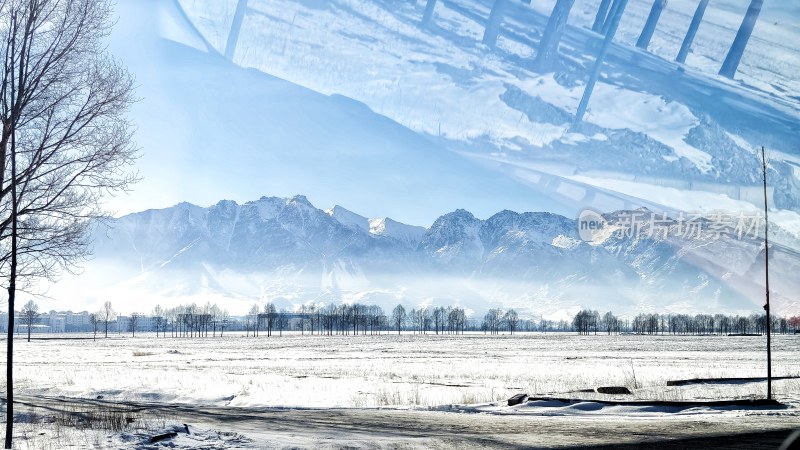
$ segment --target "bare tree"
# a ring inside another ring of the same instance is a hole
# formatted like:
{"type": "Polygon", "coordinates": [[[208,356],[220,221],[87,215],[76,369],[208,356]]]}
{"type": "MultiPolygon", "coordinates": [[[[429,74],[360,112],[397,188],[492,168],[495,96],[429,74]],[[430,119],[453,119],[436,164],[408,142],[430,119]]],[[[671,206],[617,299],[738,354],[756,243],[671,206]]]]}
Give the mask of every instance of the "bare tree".
{"type": "Polygon", "coordinates": [[[270,337],[273,329],[276,324],[276,319],[278,318],[278,314],[277,310],[275,306],[272,302],[267,302],[264,306],[264,312],[263,316],[266,320],[267,332],[267,336],[270,337]]]}
{"type": "Polygon", "coordinates": [[[224,333],[225,328],[228,326],[229,318],[230,320],[230,315],[227,309],[225,309],[221,311],[220,316],[220,337],[222,337],[224,333]]]}
{"type": "Polygon", "coordinates": [[[603,316],[602,323],[606,331],[609,335],[615,332],[619,332],[619,319],[610,311],[603,316]]]}
{"type": "Polygon", "coordinates": [[[254,304],[251,308],[247,316],[247,319],[250,324],[248,328],[248,334],[249,336],[249,331],[252,327],[253,337],[257,337],[259,328],[259,323],[261,319],[261,315],[259,313],[259,308],[258,304],[254,304]]]}
{"type": "Polygon", "coordinates": [[[443,307],[438,307],[433,310],[433,321],[435,334],[439,334],[439,329],[443,326],[445,310],[443,307]]]}
{"type": "Polygon", "coordinates": [[[213,327],[212,332],[212,337],[216,337],[217,326],[221,313],[220,309],[215,303],[208,308],[209,319],[213,327]]]}
{"type": "Polygon", "coordinates": [[[504,314],[503,320],[509,330],[511,335],[513,335],[518,326],[519,320],[518,313],[514,309],[510,309],[504,314]]]}
{"type": "Polygon", "coordinates": [[[129,319],[128,326],[129,330],[132,334],[132,337],[135,337],[135,332],[138,326],[139,322],[139,314],[137,313],[132,313],[129,319]]]}
{"type": "Polygon", "coordinates": [[[491,334],[499,334],[500,327],[503,315],[501,309],[490,309],[484,317],[484,322],[483,327],[485,332],[487,331],[491,334]]]}
{"type": "MultiPolygon", "coordinates": [[[[0,0],[0,84],[0,209],[0,270],[8,277],[9,311],[13,313],[17,282],[25,289],[36,277],[53,278],[87,254],[86,229],[92,219],[103,216],[100,200],[105,193],[126,188],[136,178],[126,171],[137,153],[131,142],[131,128],[124,114],[132,101],[133,82],[128,73],[106,54],[104,41],[111,28],[111,0],[0,0]]],[[[7,344],[7,415],[5,447],[11,449],[13,429],[13,339],[9,338],[7,344]]]]}
{"type": "Polygon", "coordinates": [[[24,306],[21,312],[22,319],[27,329],[27,341],[30,342],[31,330],[33,325],[38,322],[39,315],[38,306],[33,300],[29,300],[24,306]]]}
{"type": "Polygon", "coordinates": [[[276,321],[276,325],[279,330],[279,335],[282,336],[282,330],[288,326],[288,314],[285,309],[281,309],[277,314],[276,321]]]}
{"type": "Polygon", "coordinates": [[[153,310],[152,314],[155,322],[155,326],[157,334],[157,338],[159,335],[159,330],[163,323],[164,319],[164,310],[160,305],[156,305],[153,310]]]}
{"type": "Polygon", "coordinates": [[[395,326],[399,336],[401,328],[406,319],[406,310],[402,305],[398,304],[394,309],[392,313],[392,322],[395,326]]]}
{"type": "Polygon", "coordinates": [[[93,328],[93,341],[96,341],[97,330],[98,320],[98,314],[96,313],[93,313],[89,314],[89,321],[93,328]]]}
{"type": "Polygon", "coordinates": [[[103,322],[104,326],[104,337],[107,338],[108,336],[108,330],[110,322],[115,319],[117,315],[110,301],[106,301],[103,305],[103,308],[97,313],[99,318],[103,322]]]}

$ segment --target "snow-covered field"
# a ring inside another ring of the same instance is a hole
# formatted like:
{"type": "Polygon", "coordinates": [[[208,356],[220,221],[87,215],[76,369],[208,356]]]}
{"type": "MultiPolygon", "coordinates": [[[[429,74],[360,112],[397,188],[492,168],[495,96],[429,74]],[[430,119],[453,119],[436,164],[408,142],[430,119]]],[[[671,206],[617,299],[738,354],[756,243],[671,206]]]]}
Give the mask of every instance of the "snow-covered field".
{"type": "MultiPolygon", "coordinates": [[[[99,395],[111,400],[152,400],[222,406],[369,407],[435,407],[452,404],[475,404],[502,400],[522,391],[531,395],[585,396],[577,390],[612,385],[634,386],[634,399],[681,400],[760,397],[766,393],[764,383],[666,388],[667,380],[724,377],[756,377],[765,375],[765,341],[758,337],[610,336],[602,335],[581,337],[570,334],[533,334],[493,337],[475,333],[463,336],[429,335],[336,336],[332,337],[289,335],[281,337],[246,337],[236,334],[219,338],[185,339],[145,337],[86,340],[38,340],[20,344],[16,367],[18,387],[23,394],[95,398],[99,395]]],[[[774,375],[800,375],[800,336],[776,336],[773,342],[774,375]]],[[[779,383],[775,391],[779,399],[800,403],[800,380],[779,383]]]]}
{"type": "MultiPolygon", "coordinates": [[[[724,429],[728,420],[761,417],[768,421],[798,420],[800,401],[800,379],[775,381],[774,394],[787,408],[694,407],[610,406],[592,402],[566,404],[537,400],[518,407],[506,407],[504,399],[522,391],[532,396],[608,400],[645,400],[680,401],[764,398],[766,385],[761,381],[666,387],[667,380],[696,378],[757,377],[765,375],[764,338],[756,337],[707,336],[703,337],[614,335],[578,336],[572,334],[448,335],[315,336],[247,337],[232,332],[223,338],[166,338],[147,335],[134,338],[114,335],[107,339],[43,339],[17,343],[16,381],[18,395],[25,399],[69,398],[124,404],[180,404],[191,410],[222,408],[230,417],[265,406],[299,412],[308,408],[351,414],[372,410],[389,415],[401,409],[419,420],[441,420],[424,415],[432,412],[449,417],[466,414],[479,422],[494,420],[486,416],[521,417],[601,418],[612,421],[637,420],[670,420],[713,421],[724,429]],[[629,386],[634,395],[613,396],[577,391],[612,385],[629,386]]],[[[264,438],[276,429],[256,426],[247,433],[233,424],[200,424],[193,435],[180,434],[170,445],[186,448],[262,448],[260,439],[285,440],[287,436],[264,438]]],[[[82,441],[76,447],[137,447],[149,435],[143,431],[70,433],[62,425],[60,443],[82,441]]],[[[800,375],[800,336],[776,336],[773,341],[774,376],[800,375]]],[[[17,426],[32,448],[59,448],[55,424],[43,424],[30,417],[17,426]]],[[[155,431],[190,420],[176,412],[134,416],[155,431]]],[[[48,417],[48,410],[39,408],[40,417],[48,417]]]]}

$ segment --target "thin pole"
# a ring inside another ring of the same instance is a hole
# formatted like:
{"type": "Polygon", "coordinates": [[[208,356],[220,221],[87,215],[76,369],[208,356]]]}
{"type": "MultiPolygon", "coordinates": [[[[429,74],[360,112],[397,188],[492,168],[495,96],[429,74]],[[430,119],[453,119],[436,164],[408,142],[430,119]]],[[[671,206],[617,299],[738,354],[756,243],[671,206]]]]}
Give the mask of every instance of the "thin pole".
{"type": "Polygon", "coordinates": [[[576,115],[575,124],[580,123],[586,111],[595,85],[598,79],[600,70],[603,64],[604,59],[611,45],[611,43],[616,32],[628,0],[617,0],[611,16],[609,17],[607,25],[608,29],[605,35],[603,43],[594,65],[577,110],[576,115]]]}
{"type": "Polygon", "coordinates": [[[767,352],[767,378],[768,384],[767,395],[767,399],[772,399],[772,382],[771,359],[771,329],[770,306],[769,271],[768,220],[767,186],[766,179],[767,170],[766,163],[765,150],[762,145],[762,167],[764,195],[765,229],[765,285],[766,303],[764,307],[766,314],[767,352]]]}

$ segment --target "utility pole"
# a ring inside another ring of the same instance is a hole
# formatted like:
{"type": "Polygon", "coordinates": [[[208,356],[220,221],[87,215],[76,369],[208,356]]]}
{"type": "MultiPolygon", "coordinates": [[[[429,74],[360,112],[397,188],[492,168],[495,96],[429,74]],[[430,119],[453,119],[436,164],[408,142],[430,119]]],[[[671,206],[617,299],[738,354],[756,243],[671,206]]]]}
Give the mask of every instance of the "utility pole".
{"type": "Polygon", "coordinates": [[[772,382],[771,359],[771,329],[770,306],[769,273],[768,219],[767,186],[766,180],[767,170],[765,152],[763,145],[761,150],[762,158],[762,168],[764,195],[765,229],[765,284],[766,302],[764,306],[766,314],[767,351],[767,399],[772,400],[772,382]]]}

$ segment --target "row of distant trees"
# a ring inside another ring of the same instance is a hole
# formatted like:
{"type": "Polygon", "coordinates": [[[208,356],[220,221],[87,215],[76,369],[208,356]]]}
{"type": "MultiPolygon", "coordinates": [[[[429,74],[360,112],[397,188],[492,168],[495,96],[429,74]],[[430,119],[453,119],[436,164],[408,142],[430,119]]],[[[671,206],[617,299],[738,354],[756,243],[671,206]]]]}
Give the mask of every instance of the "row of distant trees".
{"type": "MultiPolygon", "coordinates": [[[[245,317],[243,326],[247,336],[257,337],[264,334],[269,337],[276,333],[280,335],[292,325],[292,330],[313,335],[361,335],[408,331],[418,334],[463,334],[466,330],[497,334],[504,330],[513,333],[521,330],[533,332],[536,328],[533,321],[520,319],[518,313],[512,309],[505,311],[498,309],[491,309],[485,316],[479,327],[474,324],[469,327],[465,309],[457,306],[421,307],[408,310],[398,303],[388,315],[381,306],[358,303],[351,304],[305,305],[294,311],[279,309],[272,302],[267,302],[262,305],[254,304],[245,317]]],[[[557,329],[552,322],[542,321],[540,329],[544,331],[568,331],[565,321],[557,329]]],[[[211,314],[202,323],[213,322],[215,316],[211,314]]],[[[179,337],[186,333],[177,333],[179,337]]]]}
{"type": "Polygon", "coordinates": [[[262,306],[254,304],[245,318],[245,327],[248,336],[258,337],[262,332],[270,336],[276,332],[280,334],[289,327],[289,318],[295,318],[296,328],[303,333],[307,331],[313,335],[354,335],[379,334],[383,332],[395,331],[399,333],[404,330],[411,331],[416,333],[455,334],[463,333],[466,327],[467,319],[465,309],[458,307],[424,307],[408,310],[402,305],[398,305],[387,315],[380,306],[357,303],[353,304],[304,305],[297,311],[277,310],[273,303],[267,302],[262,306]]]}
{"type": "MultiPolygon", "coordinates": [[[[168,333],[174,337],[207,337],[210,331],[214,336],[223,334],[229,323],[230,316],[228,310],[220,308],[218,305],[210,303],[199,305],[193,303],[170,308],[164,308],[156,306],[149,317],[153,322],[152,327],[156,332],[157,336],[162,335],[166,337],[168,333]]],[[[106,301],[98,311],[89,314],[89,321],[92,327],[94,339],[100,331],[107,339],[110,325],[121,318],[110,301],[106,301]]],[[[39,318],[38,306],[32,301],[28,301],[21,312],[23,323],[27,327],[29,341],[32,326],[38,322],[39,318]]],[[[141,313],[133,313],[127,318],[127,331],[134,335],[140,328],[142,320],[148,316],[141,313]]],[[[124,331],[118,328],[119,332],[124,331]]]]}
{"type": "MultiPolygon", "coordinates": [[[[766,334],[767,319],[765,314],[753,314],[749,316],[717,314],[698,314],[694,315],[684,314],[639,314],[631,320],[625,320],[621,319],[609,311],[601,315],[597,310],[582,310],[575,315],[572,322],[573,331],[586,335],[602,333],[611,334],[626,332],[641,334],[705,335],[712,334],[766,334]]],[[[773,334],[786,334],[800,332],[800,316],[786,317],[773,316],[771,318],[771,328],[773,334]]]]}
{"type": "MultiPolygon", "coordinates": [[[[713,334],[762,334],[766,332],[766,314],[753,314],[749,316],[717,314],[639,314],[632,319],[622,319],[610,311],[602,314],[595,310],[580,310],[571,321],[522,320],[515,310],[490,309],[480,322],[468,322],[465,310],[458,306],[422,307],[408,310],[402,305],[397,305],[388,316],[380,306],[357,303],[353,304],[303,305],[297,310],[278,309],[273,303],[267,301],[264,305],[254,304],[236,329],[245,331],[247,337],[282,335],[283,331],[298,331],[315,335],[361,335],[408,331],[418,334],[462,334],[466,331],[482,331],[487,334],[514,333],[519,331],[564,332],[576,332],[583,335],[631,333],[640,334],[704,335],[713,334]]],[[[221,337],[232,324],[228,311],[211,302],[201,306],[193,303],[170,308],[155,307],[148,318],[151,322],[147,329],[162,337],[221,337]]],[[[89,316],[95,338],[100,331],[108,338],[109,325],[120,318],[108,300],[100,309],[89,316]]],[[[800,316],[788,317],[771,316],[773,334],[800,333],[800,316]]],[[[19,314],[30,341],[31,328],[38,322],[40,314],[36,302],[28,301],[19,314]]],[[[127,317],[127,331],[134,335],[141,327],[145,315],[134,313],[127,317]]]]}
{"type": "Polygon", "coordinates": [[[500,309],[490,309],[486,314],[482,323],[481,328],[485,333],[498,334],[502,331],[508,331],[512,334],[518,330],[520,320],[517,312],[513,309],[504,312],[500,309]]]}

